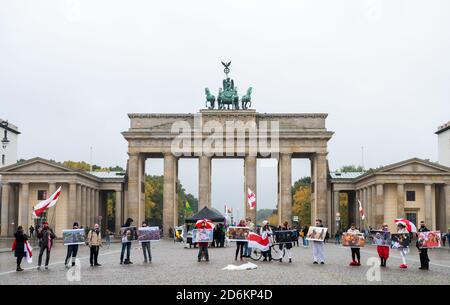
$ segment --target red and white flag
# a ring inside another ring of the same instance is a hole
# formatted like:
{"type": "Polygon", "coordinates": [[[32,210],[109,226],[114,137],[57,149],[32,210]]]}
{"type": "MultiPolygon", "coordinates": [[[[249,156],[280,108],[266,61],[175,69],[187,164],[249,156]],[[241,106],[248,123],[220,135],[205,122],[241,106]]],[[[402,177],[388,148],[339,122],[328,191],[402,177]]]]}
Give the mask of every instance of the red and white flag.
{"type": "Polygon", "coordinates": [[[55,206],[60,196],[61,192],[61,187],[59,187],[58,190],[47,199],[38,203],[37,205],[33,207],[33,216],[36,218],[40,216],[44,211],[51,207],[55,206]]]}
{"type": "Polygon", "coordinates": [[[248,247],[251,248],[257,248],[262,251],[268,251],[269,249],[269,237],[267,233],[265,237],[265,238],[253,232],[250,232],[247,239],[248,239],[248,247]]]}
{"type": "Polygon", "coordinates": [[[26,241],[24,246],[26,255],[27,263],[30,264],[32,263],[32,248],[29,244],[28,241],[26,241]]]}
{"type": "Polygon", "coordinates": [[[360,216],[362,220],[365,220],[365,212],[362,206],[362,204],[360,200],[358,200],[359,206],[359,210],[360,216]]]}
{"type": "Polygon", "coordinates": [[[249,188],[248,189],[248,204],[250,209],[255,209],[256,205],[256,196],[254,192],[249,188]]]}

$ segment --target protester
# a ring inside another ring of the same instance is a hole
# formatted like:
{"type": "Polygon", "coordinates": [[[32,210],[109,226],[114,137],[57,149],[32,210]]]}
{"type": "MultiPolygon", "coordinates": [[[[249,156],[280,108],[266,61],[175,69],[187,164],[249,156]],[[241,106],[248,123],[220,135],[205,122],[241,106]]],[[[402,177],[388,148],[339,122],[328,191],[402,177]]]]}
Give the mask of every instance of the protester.
{"type": "MultiPolygon", "coordinates": [[[[400,268],[405,269],[407,268],[406,258],[407,254],[409,251],[409,247],[405,247],[407,248],[400,248],[398,249],[400,253],[402,259],[402,263],[400,266],[400,268]]],[[[398,223],[397,228],[397,233],[405,234],[409,234],[408,230],[407,230],[405,225],[401,223],[398,223]]]]}
{"type": "Polygon", "coordinates": [[[261,229],[261,234],[260,234],[263,239],[266,239],[268,236],[269,242],[269,249],[266,251],[262,251],[262,254],[264,258],[263,260],[264,262],[268,261],[271,262],[272,260],[272,252],[271,254],[272,242],[271,237],[273,233],[268,221],[266,220],[264,221],[263,222],[263,226],[261,229]]]}
{"type": "Polygon", "coordinates": [[[308,226],[304,226],[302,233],[303,239],[303,247],[308,247],[309,245],[309,240],[307,240],[307,234],[309,230],[309,227],[308,226]]]}
{"type": "Polygon", "coordinates": [[[442,246],[445,247],[447,234],[443,233],[441,234],[442,246]]]}
{"type": "Polygon", "coordinates": [[[338,229],[335,235],[335,241],[336,245],[340,245],[341,233],[340,229],[339,231],[338,229]]]}
{"type": "MultiPolygon", "coordinates": [[[[65,260],[65,264],[66,268],[69,268],[68,262],[70,258],[72,267],[75,266],[75,260],[79,249],[79,245],[77,244],[73,245],[68,245],[66,258],[65,260]]],[[[76,222],[75,222],[72,229],[74,229],[75,230],[79,228],[79,224],[76,222]]]]}
{"type": "MultiPolygon", "coordinates": [[[[141,242],[142,249],[143,251],[144,259],[144,263],[147,263],[152,261],[150,242],[151,241],[147,241],[145,242],[141,242]],[[147,259],[147,255],[148,253],[148,257],[147,259]]],[[[143,222],[142,225],[142,227],[147,227],[147,223],[145,222],[143,222]]]]}
{"type": "Polygon", "coordinates": [[[49,222],[44,222],[42,228],[40,228],[37,234],[37,238],[39,239],[39,244],[40,250],[38,258],[38,270],[42,269],[41,268],[42,262],[42,257],[45,250],[46,254],[45,269],[49,269],[48,268],[50,257],[51,250],[53,245],[53,241],[56,237],[51,228],[49,228],[48,223],[49,222]]]}
{"type": "MultiPolygon", "coordinates": [[[[241,262],[243,260],[244,252],[244,247],[247,242],[243,241],[237,241],[236,244],[237,246],[235,256],[235,260],[237,260],[239,252],[240,252],[240,258],[241,262]]],[[[246,221],[243,219],[239,221],[238,227],[246,227],[246,221]]]]}
{"type": "MultiPolygon", "coordinates": [[[[249,232],[254,232],[255,228],[255,224],[252,221],[250,217],[249,216],[246,220],[246,225],[249,229],[249,232]]],[[[251,256],[252,248],[251,249],[248,245],[248,242],[246,242],[244,246],[244,255],[245,257],[249,257],[251,256]]]]}
{"type": "MultiPolygon", "coordinates": [[[[350,266],[359,266],[361,265],[360,260],[360,248],[358,247],[351,247],[352,263],[351,261],[350,266]]],[[[360,234],[360,232],[356,227],[354,223],[353,224],[352,222],[351,227],[347,232],[348,233],[355,235],[360,234]]]]}
{"type": "MultiPolygon", "coordinates": [[[[313,249],[313,257],[314,261],[313,264],[318,264],[319,261],[322,266],[325,262],[324,261],[324,242],[322,241],[312,241],[313,249]]],[[[316,219],[315,224],[316,227],[323,227],[322,220],[320,219],[316,219]]]]}
{"type": "MultiPolygon", "coordinates": [[[[203,254],[205,257],[206,262],[209,262],[208,243],[209,244],[208,242],[198,242],[199,249],[198,256],[198,262],[201,262],[203,254]]],[[[200,226],[201,229],[206,229],[206,221],[203,221],[200,226]]]]}
{"type": "Polygon", "coordinates": [[[296,232],[296,239],[295,237],[293,245],[299,247],[300,232],[300,228],[298,225],[295,230],[296,232]]]}
{"type": "MultiPolygon", "coordinates": [[[[127,240],[122,240],[122,246],[120,260],[120,265],[124,264],[126,265],[130,264],[134,264],[130,261],[130,255],[132,242],[127,240]],[[126,258],[124,262],[124,257],[125,251],[126,249],[126,258]]],[[[125,224],[122,225],[122,228],[127,228],[131,227],[132,223],[134,222],[132,218],[128,218],[125,223],[125,224]]],[[[129,230],[125,231],[127,232],[123,232],[124,235],[129,234],[132,232],[129,230]]],[[[173,239],[173,234],[172,237],[173,239]]]]}
{"type": "Polygon", "coordinates": [[[219,243],[218,247],[223,248],[225,243],[226,230],[225,226],[221,223],[217,225],[218,229],[218,243],[219,243]]]}
{"type": "Polygon", "coordinates": [[[25,246],[26,248],[26,243],[28,239],[28,237],[24,232],[23,226],[19,226],[16,233],[14,235],[15,239],[15,243],[14,244],[13,249],[15,253],[16,261],[17,265],[16,270],[18,272],[25,270],[21,268],[21,263],[23,259],[26,255],[25,246]]]}
{"type": "MultiPolygon", "coordinates": [[[[284,243],[280,244],[280,250],[283,250],[284,247],[285,251],[285,252],[288,257],[289,261],[289,263],[292,263],[292,255],[291,251],[292,247],[292,243],[284,243]]],[[[292,229],[288,226],[288,222],[286,220],[283,224],[282,229],[280,230],[284,231],[286,230],[290,230],[292,229]]],[[[282,261],[282,257],[280,260],[280,264],[282,261]]]]}
{"type": "Polygon", "coordinates": [[[91,267],[98,266],[102,266],[98,262],[99,249],[102,247],[102,239],[100,230],[98,224],[94,224],[94,229],[89,231],[87,238],[87,243],[90,248],[90,265],[91,267]]]}
{"type": "Polygon", "coordinates": [[[35,228],[34,228],[32,224],[29,228],[29,236],[31,239],[34,235],[35,228]]]}
{"type": "MultiPolygon", "coordinates": [[[[416,245],[416,246],[418,249],[420,260],[420,264],[422,265],[418,268],[421,270],[429,270],[429,264],[430,260],[428,256],[428,249],[426,248],[419,248],[419,244],[417,240],[416,245]]],[[[420,227],[418,230],[419,234],[421,232],[427,232],[431,231],[426,227],[424,220],[420,222],[420,227]]]]}
{"type": "MultiPolygon", "coordinates": [[[[380,258],[381,262],[380,266],[382,267],[386,267],[387,260],[389,257],[389,245],[377,245],[377,252],[380,258]]],[[[382,228],[383,233],[381,234],[384,234],[383,239],[384,240],[388,240],[388,236],[390,235],[389,228],[387,223],[383,223],[382,228]]]]}

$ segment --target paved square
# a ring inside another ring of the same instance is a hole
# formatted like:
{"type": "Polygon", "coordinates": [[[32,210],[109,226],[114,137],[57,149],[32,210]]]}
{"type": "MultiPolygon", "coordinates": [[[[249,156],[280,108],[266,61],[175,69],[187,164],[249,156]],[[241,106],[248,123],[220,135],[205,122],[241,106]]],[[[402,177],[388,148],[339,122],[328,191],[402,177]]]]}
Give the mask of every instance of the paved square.
{"type": "Polygon", "coordinates": [[[388,268],[381,270],[381,281],[368,281],[366,275],[371,266],[366,265],[368,257],[377,257],[375,248],[371,246],[362,249],[362,267],[349,267],[350,250],[333,244],[326,244],[326,265],[312,265],[312,248],[293,247],[293,264],[275,262],[267,263],[249,260],[259,266],[256,270],[240,271],[226,271],[220,270],[229,264],[237,264],[234,260],[235,247],[216,249],[210,249],[210,263],[196,261],[197,249],[185,249],[183,244],[164,241],[152,244],[153,263],[144,265],[142,253],[137,243],[133,244],[132,253],[133,265],[119,265],[120,244],[115,244],[101,249],[99,260],[101,267],[93,268],[89,266],[89,252],[87,247],[80,246],[79,256],[81,264],[81,280],[77,282],[69,282],[66,277],[67,271],[63,265],[66,249],[62,244],[57,244],[52,253],[50,269],[46,271],[37,271],[37,247],[34,251],[33,265],[23,264],[25,271],[21,273],[15,273],[15,260],[12,253],[0,253],[0,284],[114,284],[118,285],[127,284],[272,284],[280,285],[289,284],[450,284],[450,252],[447,248],[430,251],[431,264],[428,272],[419,270],[418,255],[416,249],[412,249],[408,257],[409,269],[399,270],[400,258],[396,251],[391,250],[391,257],[388,262],[388,268]]]}

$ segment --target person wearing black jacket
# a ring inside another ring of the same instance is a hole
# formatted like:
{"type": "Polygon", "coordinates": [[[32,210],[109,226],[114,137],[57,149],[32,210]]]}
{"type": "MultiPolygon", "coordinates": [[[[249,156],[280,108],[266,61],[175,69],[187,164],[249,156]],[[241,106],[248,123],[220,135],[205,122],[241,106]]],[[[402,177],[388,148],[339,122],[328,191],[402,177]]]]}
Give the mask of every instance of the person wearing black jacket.
{"type": "MultiPolygon", "coordinates": [[[[416,245],[416,246],[418,249],[420,260],[421,267],[418,268],[421,270],[429,270],[429,263],[430,261],[428,255],[428,249],[426,248],[419,248],[419,244],[417,240],[416,245]]],[[[431,231],[426,227],[424,220],[420,222],[420,227],[418,230],[418,232],[427,232],[431,231]]]]}
{"type": "MultiPolygon", "coordinates": [[[[122,247],[121,251],[120,264],[126,264],[124,265],[133,264],[130,260],[130,254],[132,242],[131,240],[129,241],[124,241],[122,235],[122,247]],[[125,261],[124,260],[125,249],[126,249],[127,255],[125,261]]],[[[128,218],[122,228],[128,228],[132,226],[133,220],[132,218],[128,218]]],[[[127,232],[122,233],[125,234],[127,234],[127,232]]]]}
{"type": "Polygon", "coordinates": [[[38,270],[40,270],[41,269],[42,259],[44,251],[46,251],[46,254],[45,269],[48,269],[49,259],[50,261],[50,255],[51,249],[53,245],[53,241],[56,237],[56,236],[52,230],[48,225],[48,222],[44,222],[42,228],[40,228],[37,234],[37,238],[39,239],[39,244],[40,250],[38,260],[38,270]]]}
{"type": "MultiPolygon", "coordinates": [[[[78,252],[79,246],[78,244],[73,244],[75,245],[68,245],[66,258],[65,260],[65,264],[66,268],[69,268],[68,262],[71,257],[72,257],[71,262],[72,267],[75,266],[75,260],[78,252]]],[[[73,225],[73,229],[75,230],[79,228],[79,225],[76,221],[73,225]]]]}
{"type": "Polygon", "coordinates": [[[19,272],[24,270],[21,267],[21,263],[26,254],[25,251],[25,244],[29,237],[25,234],[22,226],[19,226],[16,233],[14,234],[15,240],[15,256],[17,259],[17,266],[16,271],[19,272]]]}

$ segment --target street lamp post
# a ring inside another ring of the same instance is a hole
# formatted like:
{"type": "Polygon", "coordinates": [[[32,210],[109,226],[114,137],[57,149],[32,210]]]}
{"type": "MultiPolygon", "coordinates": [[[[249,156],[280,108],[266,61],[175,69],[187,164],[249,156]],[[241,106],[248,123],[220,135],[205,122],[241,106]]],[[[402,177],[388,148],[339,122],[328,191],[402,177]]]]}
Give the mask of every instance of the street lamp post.
{"type": "Polygon", "coordinates": [[[8,122],[6,121],[2,121],[0,124],[3,127],[4,131],[4,137],[1,142],[2,144],[3,149],[7,149],[6,148],[10,141],[9,140],[7,136],[7,132],[8,122]]]}

